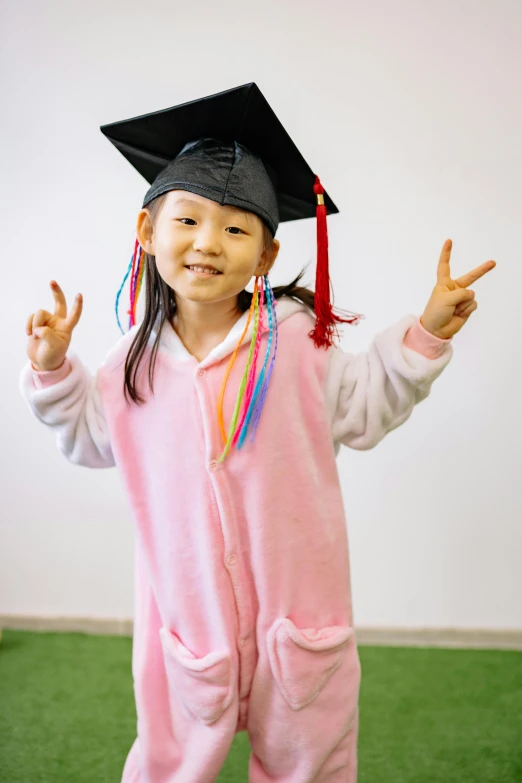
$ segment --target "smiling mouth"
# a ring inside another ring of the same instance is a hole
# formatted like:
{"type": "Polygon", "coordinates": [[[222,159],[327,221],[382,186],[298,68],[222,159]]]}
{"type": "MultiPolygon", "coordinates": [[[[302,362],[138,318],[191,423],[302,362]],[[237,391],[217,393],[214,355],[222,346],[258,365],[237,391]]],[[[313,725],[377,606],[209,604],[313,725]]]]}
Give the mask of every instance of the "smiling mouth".
{"type": "Polygon", "coordinates": [[[185,268],[197,274],[202,275],[208,276],[212,275],[217,276],[223,273],[219,271],[212,267],[207,266],[195,265],[187,265],[185,268]]]}

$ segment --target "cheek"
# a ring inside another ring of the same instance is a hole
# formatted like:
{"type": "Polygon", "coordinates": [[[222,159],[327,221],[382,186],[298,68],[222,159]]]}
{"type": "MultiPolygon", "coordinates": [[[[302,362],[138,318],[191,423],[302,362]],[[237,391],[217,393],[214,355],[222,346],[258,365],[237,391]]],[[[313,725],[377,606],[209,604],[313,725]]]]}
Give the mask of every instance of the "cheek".
{"type": "Polygon", "coordinates": [[[247,287],[252,280],[255,271],[253,271],[251,264],[244,264],[233,267],[235,268],[229,270],[226,276],[229,285],[239,292],[247,287]]]}
{"type": "Polygon", "coordinates": [[[257,266],[258,256],[250,249],[240,251],[234,256],[233,261],[230,266],[230,272],[234,274],[235,277],[248,281],[255,275],[257,266]]]}
{"type": "Polygon", "coordinates": [[[185,256],[187,248],[185,243],[181,242],[179,236],[173,234],[169,236],[164,234],[156,240],[155,247],[155,251],[156,263],[158,270],[162,276],[167,275],[171,277],[178,272],[185,256]]]}
{"type": "Polygon", "coordinates": [[[166,258],[175,258],[178,253],[186,246],[187,242],[182,242],[183,239],[178,232],[172,231],[168,232],[163,232],[156,240],[156,252],[166,258]]]}

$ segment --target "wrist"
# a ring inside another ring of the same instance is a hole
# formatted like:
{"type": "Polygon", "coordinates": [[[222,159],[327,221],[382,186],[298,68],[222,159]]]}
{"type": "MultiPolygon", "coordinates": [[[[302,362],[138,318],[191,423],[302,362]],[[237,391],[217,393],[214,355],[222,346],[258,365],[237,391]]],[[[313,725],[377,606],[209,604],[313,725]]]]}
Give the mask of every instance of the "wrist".
{"type": "Polygon", "coordinates": [[[446,338],[438,334],[434,331],[430,329],[424,324],[422,320],[422,315],[419,319],[419,323],[422,328],[426,332],[433,337],[434,337],[439,340],[443,340],[446,341],[452,338],[446,338]]]}
{"type": "Polygon", "coordinates": [[[33,371],[40,373],[45,372],[53,372],[59,369],[64,365],[66,357],[65,357],[60,364],[55,367],[44,368],[38,367],[35,366],[31,360],[31,366],[33,371]]]}

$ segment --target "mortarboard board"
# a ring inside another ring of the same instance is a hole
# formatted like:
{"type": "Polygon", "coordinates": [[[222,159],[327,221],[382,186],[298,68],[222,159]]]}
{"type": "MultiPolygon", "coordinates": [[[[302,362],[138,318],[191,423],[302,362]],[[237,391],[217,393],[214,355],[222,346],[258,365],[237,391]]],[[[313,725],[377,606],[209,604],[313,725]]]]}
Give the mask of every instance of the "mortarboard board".
{"type": "Polygon", "coordinates": [[[339,211],[254,82],[155,112],[100,126],[102,132],[150,184],[142,204],[143,208],[159,195],[174,189],[187,190],[214,200],[223,205],[237,206],[257,214],[275,235],[279,222],[317,216],[317,262],[314,304],[317,322],[310,335],[318,347],[331,345],[336,323],[358,322],[358,315],[342,318],[334,314],[331,307],[326,216],[339,211]]]}

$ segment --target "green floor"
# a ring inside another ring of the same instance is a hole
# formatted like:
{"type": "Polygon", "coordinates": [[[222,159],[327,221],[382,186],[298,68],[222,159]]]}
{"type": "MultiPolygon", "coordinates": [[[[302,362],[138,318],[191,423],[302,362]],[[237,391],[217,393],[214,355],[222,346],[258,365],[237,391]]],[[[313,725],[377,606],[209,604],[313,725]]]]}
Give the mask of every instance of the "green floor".
{"type": "MultiPolygon", "coordinates": [[[[471,651],[360,646],[363,676],[361,691],[361,723],[359,745],[359,783],[522,783],[522,653],[513,651],[471,651]]],[[[124,760],[136,733],[131,671],[131,638],[5,631],[0,647],[0,783],[120,783],[124,760]]],[[[218,783],[246,783],[249,749],[247,733],[237,735],[218,783]]]]}

